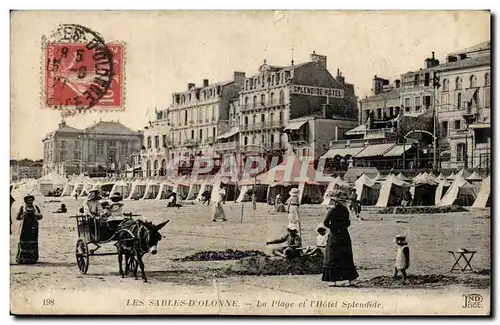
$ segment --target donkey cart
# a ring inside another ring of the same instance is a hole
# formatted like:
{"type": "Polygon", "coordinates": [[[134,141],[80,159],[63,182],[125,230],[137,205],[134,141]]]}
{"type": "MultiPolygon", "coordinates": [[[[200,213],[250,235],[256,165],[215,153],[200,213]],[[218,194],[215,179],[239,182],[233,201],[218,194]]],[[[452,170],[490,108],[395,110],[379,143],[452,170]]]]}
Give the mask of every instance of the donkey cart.
{"type": "MultiPolygon", "coordinates": [[[[106,244],[114,241],[115,245],[119,238],[123,238],[122,234],[128,233],[127,240],[135,238],[129,231],[130,230],[119,228],[119,225],[125,220],[130,220],[133,215],[128,213],[127,217],[121,220],[113,220],[103,223],[97,218],[86,215],[79,215],[71,217],[76,218],[77,222],[78,239],[76,245],[76,260],[78,268],[82,274],[86,274],[88,270],[90,262],[90,256],[101,256],[118,255],[118,251],[114,252],[95,253],[101,247],[100,244],[106,244]],[[89,245],[93,245],[96,247],[90,250],[89,245]]],[[[132,258],[126,259],[126,270],[130,271],[135,269],[137,261],[132,258]]]]}

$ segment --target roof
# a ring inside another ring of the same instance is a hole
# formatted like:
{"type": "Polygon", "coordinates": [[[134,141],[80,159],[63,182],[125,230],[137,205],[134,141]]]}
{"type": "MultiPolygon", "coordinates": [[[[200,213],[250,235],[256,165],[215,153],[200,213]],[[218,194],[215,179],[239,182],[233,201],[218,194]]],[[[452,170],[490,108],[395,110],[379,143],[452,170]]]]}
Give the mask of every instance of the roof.
{"type": "Polygon", "coordinates": [[[239,133],[239,128],[237,127],[233,127],[224,133],[218,136],[217,135],[217,139],[223,139],[230,138],[230,137],[235,135],[239,133]]]}
{"type": "Polygon", "coordinates": [[[297,130],[301,128],[306,122],[307,124],[307,120],[303,120],[301,121],[297,121],[289,123],[284,129],[285,130],[297,130]]]}
{"type": "Polygon", "coordinates": [[[64,126],[53,132],[56,133],[60,133],[64,132],[71,133],[81,133],[82,131],[83,130],[79,129],[66,125],[64,125],[64,126]]]}
{"type": "Polygon", "coordinates": [[[118,122],[112,121],[101,121],[85,129],[86,132],[90,133],[103,134],[126,135],[138,135],[139,133],[130,129],[122,124],[118,122]]]}
{"type": "Polygon", "coordinates": [[[365,148],[363,147],[355,147],[353,148],[345,148],[331,149],[322,156],[321,158],[325,159],[328,158],[334,158],[338,156],[342,157],[351,156],[355,156],[359,153],[365,148]]]}
{"type": "Polygon", "coordinates": [[[345,132],[345,135],[349,135],[364,134],[367,129],[367,125],[366,124],[362,124],[350,130],[345,132]]]}
{"type": "Polygon", "coordinates": [[[359,153],[354,157],[358,158],[369,157],[381,156],[392,148],[396,144],[392,143],[387,143],[383,144],[379,144],[369,145],[366,147],[359,153]]]}
{"type": "Polygon", "coordinates": [[[400,96],[401,92],[401,88],[394,88],[388,91],[385,91],[381,93],[367,97],[368,98],[361,99],[361,102],[364,103],[378,101],[394,99],[398,99],[400,96]]]}
{"type": "Polygon", "coordinates": [[[436,66],[431,68],[420,69],[420,70],[409,71],[402,76],[409,74],[420,73],[431,71],[444,71],[451,70],[462,69],[479,66],[487,65],[491,65],[491,55],[484,55],[486,56],[481,56],[469,58],[464,59],[453,62],[447,62],[436,66]]]}
{"type": "Polygon", "coordinates": [[[487,50],[490,50],[491,48],[491,41],[486,41],[484,42],[483,42],[467,48],[459,50],[459,51],[447,54],[449,55],[447,56],[451,56],[465,53],[476,52],[487,50]]]}

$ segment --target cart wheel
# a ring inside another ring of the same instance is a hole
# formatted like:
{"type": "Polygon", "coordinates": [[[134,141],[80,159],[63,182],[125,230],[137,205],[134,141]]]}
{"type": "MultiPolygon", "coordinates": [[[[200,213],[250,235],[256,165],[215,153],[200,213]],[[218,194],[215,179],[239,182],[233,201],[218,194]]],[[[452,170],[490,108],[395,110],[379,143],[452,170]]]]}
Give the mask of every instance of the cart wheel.
{"type": "Polygon", "coordinates": [[[134,275],[134,271],[137,264],[137,262],[134,256],[128,256],[127,259],[127,264],[128,276],[132,276],[134,275]]]}
{"type": "Polygon", "coordinates": [[[87,243],[82,239],[78,239],[76,246],[76,257],[77,265],[79,269],[82,274],[86,274],[89,266],[89,252],[87,243]]]}

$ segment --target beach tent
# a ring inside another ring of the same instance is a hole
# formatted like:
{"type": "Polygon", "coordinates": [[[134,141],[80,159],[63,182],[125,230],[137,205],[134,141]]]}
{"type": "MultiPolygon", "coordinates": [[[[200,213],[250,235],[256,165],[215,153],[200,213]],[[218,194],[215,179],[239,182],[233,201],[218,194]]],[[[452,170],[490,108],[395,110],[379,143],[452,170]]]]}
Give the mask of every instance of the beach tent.
{"type": "Polygon", "coordinates": [[[474,202],[476,198],[476,192],[475,187],[468,182],[461,176],[457,174],[454,180],[444,196],[442,198],[437,205],[440,206],[449,206],[454,205],[467,206],[471,206],[474,202]]]}
{"type": "Polygon", "coordinates": [[[64,187],[62,192],[61,195],[62,196],[70,196],[75,186],[75,183],[73,181],[69,181],[64,187]]]}
{"type": "Polygon", "coordinates": [[[400,180],[406,181],[410,181],[411,180],[410,178],[405,176],[405,175],[400,172],[397,176],[400,180]]]}
{"type": "Polygon", "coordinates": [[[116,182],[115,181],[113,188],[112,188],[110,193],[112,194],[115,193],[120,193],[123,199],[124,198],[128,198],[128,197],[130,194],[130,184],[124,180],[120,180],[116,182]]]}
{"type": "Polygon", "coordinates": [[[149,182],[146,180],[136,180],[136,181],[132,183],[130,193],[128,199],[137,200],[143,197],[147,186],[149,182]]]}
{"type": "Polygon", "coordinates": [[[374,205],[378,198],[380,193],[380,184],[375,181],[371,179],[366,175],[362,174],[355,182],[355,187],[357,196],[357,200],[361,202],[362,205],[374,205]]]}
{"type": "Polygon", "coordinates": [[[399,179],[394,174],[390,174],[386,179],[386,180],[381,183],[380,194],[377,201],[376,206],[379,207],[396,206],[400,205],[400,199],[402,198],[404,191],[409,190],[411,186],[410,184],[399,179]]]}
{"type": "Polygon", "coordinates": [[[203,182],[201,185],[197,195],[196,198],[197,201],[201,201],[203,199],[202,194],[207,190],[211,192],[212,188],[212,183],[210,182],[203,182]]]}
{"type": "Polygon", "coordinates": [[[322,205],[330,205],[331,201],[330,195],[329,195],[331,191],[338,189],[342,187],[349,187],[349,184],[345,181],[339,176],[338,176],[332,180],[328,185],[323,196],[323,200],[322,205]]]}
{"type": "Polygon", "coordinates": [[[490,176],[487,176],[481,183],[481,185],[478,193],[476,199],[473,204],[472,207],[477,208],[481,208],[490,207],[491,205],[491,189],[490,176]]]}
{"type": "Polygon", "coordinates": [[[145,188],[143,196],[142,195],[141,199],[155,199],[157,196],[159,191],[160,185],[160,183],[155,179],[151,179],[153,180],[148,181],[145,188]]]}
{"type": "Polygon", "coordinates": [[[447,178],[446,176],[446,180],[452,181],[454,180],[456,175],[455,174],[453,171],[447,178]]]}
{"type": "Polygon", "coordinates": [[[438,182],[438,186],[436,187],[435,196],[435,205],[437,205],[442,198],[444,193],[446,193],[450,186],[453,183],[445,179],[442,179],[438,182]]]}
{"type": "Polygon", "coordinates": [[[241,186],[239,195],[236,201],[236,202],[241,203],[239,202],[249,201],[251,198],[247,195],[246,194],[248,190],[252,189],[253,186],[249,185],[244,185],[242,186],[241,186]]]}
{"type": "Polygon", "coordinates": [[[382,175],[379,171],[378,174],[372,179],[377,182],[381,182],[387,179],[388,175],[382,175]]]}
{"type": "Polygon", "coordinates": [[[465,178],[465,179],[475,187],[476,191],[476,193],[479,193],[481,185],[481,183],[483,179],[479,174],[474,171],[471,175],[465,178]]]}
{"type": "Polygon", "coordinates": [[[60,175],[56,172],[54,171],[38,179],[38,186],[40,190],[40,192],[44,195],[48,195],[48,193],[53,191],[57,189],[58,188],[63,189],[66,184],[68,181],[66,178],[60,175]]]}
{"type": "Polygon", "coordinates": [[[424,172],[413,179],[413,185],[410,189],[413,199],[414,205],[430,206],[435,204],[436,191],[439,184],[439,180],[432,175],[424,172]]]}
{"type": "Polygon", "coordinates": [[[167,198],[168,192],[172,192],[174,187],[174,185],[171,181],[167,180],[163,180],[160,184],[156,198],[156,200],[162,200],[167,198]]]}

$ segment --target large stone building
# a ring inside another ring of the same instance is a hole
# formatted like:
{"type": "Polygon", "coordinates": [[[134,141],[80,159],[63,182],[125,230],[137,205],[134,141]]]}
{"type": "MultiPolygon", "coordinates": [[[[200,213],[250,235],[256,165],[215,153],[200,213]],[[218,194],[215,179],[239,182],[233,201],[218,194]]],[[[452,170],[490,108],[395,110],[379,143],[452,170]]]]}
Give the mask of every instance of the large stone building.
{"type": "MultiPolygon", "coordinates": [[[[389,81],[375,76],[372,96],[362,99],[359,106],[360,125],[345,134],[351,136],[358,136],[369,141],[375,137],[388,141],[396,141],[397,132],[402,132],[401,125],[397,125],[399,111],[406,117],[426,117],[435,114],[435,123],[431,121],[430,134],[420,133],[419,145],[427,160],[424,165],[428,165],[433,159],[434,151],[432,134],[438,138],[436,154],[438,167],[457,169],[464,167],[473,168],[489,168],[491,159],[490,102],[491,45],[489,41],[446,55],[446,62],[441,62],[435,58],[434,51],[431,57],[426,59],[424,68],[402,74],[401,81],[396,80],[392,86],[389,81]],[[391,125],[398,126],[390,129],[391,125]]],[[[411,125],[405,125],[404,134],[398,134],[399,138],[409,132],[421,130],[422,126],[416,122],[412,130],[411,125]]]]}
{"type": "MultiPolygon", "coordinates": [[[[357,114],[356,105],[357,100],[354,91],[354,86],[346,82],[338,69],[336,78],[327,70],[327,57],[313,52],[310,57],[310,61],[297,64],[292,63],[288,66],[276,66],[267,64],[266,59],[258,69],[258,73],[246,78],[239,94],[239,101],[233,101],[230,110],[230,118],[231,128],[225,133],[220,135],[214,149],[219,155],[236,154],[236,160],[243,166],[247,157],[256,156],[265,156],[270,163],[276,155],[281,159],[286,153],[299,150],[304,155],[304,148],[311,143],[315,143],[315,134],[320,135],[319,131],[309,134],[311,124],[319,126],[321,122],[307,123],[307,119],[297,124],[295,119],[316,116],[326,120],[338,118],[338,127],[347,130],[356,124],[357,114]],[[307,133],[307,141],[299,136],[299,133],[303,135],[307,133]],[[295,139],[290,142],[290,136],[295,139]]],[[[314,146],[313,152],[320,154],[321,150],[314,146]]],[[[338,130],[334,126],[333,133],[338,130]]]]}
{"type": "Polygon", "coordinates": [[[190,163],[180,166],[188,174],[196,156],[213,156],[212,146],[217,136],[228,130],[229,126],[229,105],[231,100],[238,98],[238,94],[245,78],[245,72],[234,72],[234,80],[210,84],[208,79],[204,79],[201,87],[196,87],[195,83],[187,83],[187,91],[172,93],[172,104],[166,109],[158,111],[156,120],[150,124],[144,135],[145,147],[142,151],[143,161],[143,170],[146,176],[162,175],[167,162],[177,157],[189,158],[190,163]]]}
{"type": "Polygon", "coordinates": [[[114,121],[100,121],[85,129],[78,129],[70,126],[63,120],[59,125],[58,129],[47,134],[43,140],[44,153],[43,162],[43,175],[55,171],[62,175],[85,173],[92,175],[107,173],[117,174],[138,164],[138,155],[142,141],[142,133],[138,131],[133,131],[122,124],[114,121]]]}

